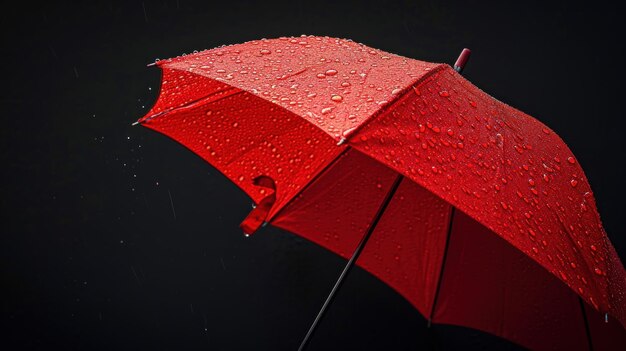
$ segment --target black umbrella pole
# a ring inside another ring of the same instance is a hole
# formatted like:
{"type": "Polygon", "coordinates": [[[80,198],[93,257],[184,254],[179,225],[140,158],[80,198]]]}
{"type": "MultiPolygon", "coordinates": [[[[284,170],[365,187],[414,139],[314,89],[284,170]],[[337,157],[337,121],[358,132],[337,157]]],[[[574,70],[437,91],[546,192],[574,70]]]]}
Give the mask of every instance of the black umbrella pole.
{"type": "Polygon", "coordinates": [[[300,351],[304,351],[309,342],[320,321],[343,283],[347,275],[360,255],[386,208],[399,186],[404,176],[399,175],[394,182],[390,190],[387,194],[382,203],[366,233],[362,238],[352,256],[346,265],[343,270],[331,291],[302,342],[298,350],[300,351]]]}

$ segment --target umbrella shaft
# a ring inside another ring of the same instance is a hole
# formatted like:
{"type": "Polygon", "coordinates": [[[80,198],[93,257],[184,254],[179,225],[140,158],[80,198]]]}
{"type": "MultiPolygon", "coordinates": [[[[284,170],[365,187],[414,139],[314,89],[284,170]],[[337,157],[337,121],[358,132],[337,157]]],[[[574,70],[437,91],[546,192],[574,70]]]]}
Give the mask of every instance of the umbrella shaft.
{"type": "Polygon", "coordinates": [[[319,322],[325,313],[328,307],[334,298],[337,292],[343,283],[347,275],[360,255],[368,240],[375,228],[386,208],[390,202],[404,177],[402,175],[398,175],[382,203],[367,231],[359,243],[351,258],[346,265],[327,298],[302,342],[298,350],[303,351],[306,347],[319,322]]]}

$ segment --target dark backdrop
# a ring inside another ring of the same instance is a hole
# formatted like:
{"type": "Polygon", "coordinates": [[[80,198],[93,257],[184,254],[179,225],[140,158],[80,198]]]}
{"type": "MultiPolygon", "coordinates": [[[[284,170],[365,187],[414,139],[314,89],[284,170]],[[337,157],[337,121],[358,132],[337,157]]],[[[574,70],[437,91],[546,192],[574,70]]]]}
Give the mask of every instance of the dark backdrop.
{"type": "MultiPolygon", "coordinates": [[[[624,145],[623,114],[624,46],[620,10],[597,3],[578,5],[567,0],[553,5],[521,3],[406,1],[395,3],[361,1],[348,4],[316,1],[288,1],[281,4],[226,1],[220,3],[183,1],[99,2],[87,5],[15,3],[1,9],[1,183],[0,269],[2,273],[0,347],[129,350],[133,349],[295,350],[345,261],[287,232],[268,227],[246,240],[237,226],[250,210],[250,200],[216,170],[170,139],[141,127],[129,126],[153,104],[159,84],[159,70],[145,65],[155,59],[265,37],[310,34],[350,38],[370,46],[421,60],[453,63],[463,46],[474,51],[464,75],[490,94],[540,119],[563,137],[582,164],[594,190],[606,230],[621,257],[626,257],[623,216],[624,145]]],[[[460,327],[436,326],[427,330],[424,318],[396,293],[360,269],[353,270],[311,344],[311,350],[340,349],[517,349],[515,345],[489,335],[460,327]]]]}

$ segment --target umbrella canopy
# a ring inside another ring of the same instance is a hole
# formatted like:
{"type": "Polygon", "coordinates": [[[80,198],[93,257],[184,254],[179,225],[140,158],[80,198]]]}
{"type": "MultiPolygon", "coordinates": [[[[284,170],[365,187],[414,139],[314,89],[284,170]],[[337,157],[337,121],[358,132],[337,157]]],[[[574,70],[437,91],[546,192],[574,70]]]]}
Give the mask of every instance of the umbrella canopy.
{"type": "Polygon", "coordinates": [[[138,122],[181,143],[218,169],[250,196],[257,206],[241,225],[251,235],[264,222],[288,230],[348,259],[368,230],[372,235],[356,264],[391,286],[432,322],[466,326],[492,333],[532,349],[605,349],[624,342],[626,273],[602,226],[591,189],[579,163],[563,141],[541,122],[491,97],[457,73],[450,65],[419,61],[374,49],[350,40],[322,37],[307,36],[247,42],[157,62],[163,73],[160,96],[150,111],[138,122]]]}

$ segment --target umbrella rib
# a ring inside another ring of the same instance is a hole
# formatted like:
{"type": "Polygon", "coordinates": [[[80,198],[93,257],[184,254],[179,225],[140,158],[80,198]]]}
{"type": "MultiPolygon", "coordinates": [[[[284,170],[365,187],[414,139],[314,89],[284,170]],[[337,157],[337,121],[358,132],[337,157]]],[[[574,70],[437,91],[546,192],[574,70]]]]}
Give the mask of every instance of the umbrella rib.
{"type": "Polygon", "coordinates": [[[447,260],[447,256],[452,228],[452,226],[456,209],[454,206],[451,206],[451,210],[447,230],[446,239],[440,272],[438,281],[437,282],[437,286],[433,302],[430,313],[428,319],[428,327],[430,327],[432,323],[432,320],[438,299],[439,294],[443,277],[445,266],[447,260]]]}
{"type": "Polygon", "coordinates": [[[337,162],[340,158],[348,152],[351,148],[350,146],[346,146],[344,150],[343,150],[332,160],[327,164],[303,187],[298,191],[283,205],[266,221],[269,222],[280,215],[284,209],[288,207],[296,198],[306,190],[324,174],[329,170],[331,166],[337,162]]]}
{"type": "Polygon", "coordinates": [[[166,110],[145,117],[134,123],[143,123],[149,121],[153,119],[170,113],[176,111],[193,107],[199,103],[204,102],[202,101],[207,100],[215,95],[231,91],[231,92],[212,101],[211,103],[239,94],[246,92],[233,86],[229,86],[229,89],[215,91],[201,97],[178,106],[171,107],[166,110]]]}
{"type": "Polygon", "coordinates": [[[376,119],[380,115],[389,110],[390,110],[393,105],[402,100],[402,98],[408,94],[412,89],[418,86],[424,82],[435,74],[445,69],[448,65],[444,64],[440,64],[432,68],[427,73],[413,81],[413,82],[405,87],[402,92],[398,94],[391,100],[386,103],[382,107],[366,118],[356,127],[350,130],[350,132],[343,137],[346,139],[348,139],[365,126],[376,119]]]}
{"type": "Polygon", "coordinates": [[[403,174],[398,174],[391,187],[385,196],[373,219],[366,232],[359,243],[352,256],[344,268],[315,319],[309,329],[298,350],[299,351],[303,351],[306,347],[319,322],[341,286],[345,280],[345,278],[357,260],[371,235],[374,231],[378,223],[395,194],[400,184],[404,178],[403,174]]]}
{"type": "Polygon", "coordinates": [[[582,298],[578,296],[579,303],[581,308],[582,314],[584,321],[585,325],[585,329],[588,343],[589,351],[593,351],[593,346],[590,328],[589,325],[587,315],[585,308],[585,303],[582,298]]]}

